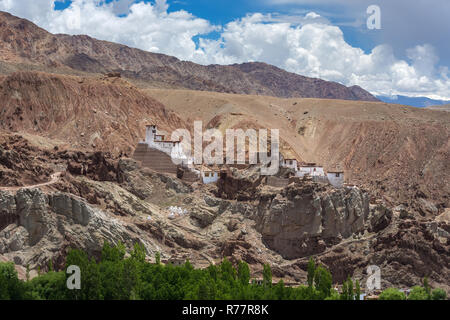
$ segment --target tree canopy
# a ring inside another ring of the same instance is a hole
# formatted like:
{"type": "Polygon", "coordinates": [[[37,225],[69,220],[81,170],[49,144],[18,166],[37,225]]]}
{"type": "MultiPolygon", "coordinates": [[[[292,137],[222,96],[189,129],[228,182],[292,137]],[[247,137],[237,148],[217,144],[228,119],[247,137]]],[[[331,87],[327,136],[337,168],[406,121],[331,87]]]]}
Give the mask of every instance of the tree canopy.
{"type": "MultiPolygon", "coordinates": [[[[33,279],[24,281],[18,279],[18,275],[12,263],[0,263],[0,300],[17,299],[36,300],[181,300],[185,299],[218,300],[236,299],[245,300],[359,300],[360,288],[359,281],[354,282],[350,277],[344,282],[341,294],[332,288],[332,275],[326,268],[310,259],[307,269],[307,285],[292,287],[285,286],[283,279],[273,284],[271,265],[265,264],[262,271],[263,278],[262,283],[251,280],[250,269],[246,262],[239,261],[236,267],[226,258],[220,263],[203,269],[195,269],[188,260],[181,266],[161,263],[159,252],[155,256],[155,263],[147,263],[145,248],[137,244],[128,256],[124,245],[119,242],[116,246],[105,242],[98,261],[81,250],[70,250],[66,258],[65,270],[55,271],[49,267],[48,273],[41,273],[33,279]],[[77,265],[80,271],[81,286],[80,290],[68,290],[67,281],[71,275],[66,273],[67,267],[77,265]]],[[[446,299],[446,292],[441,289],[432,290],[428,287],[414,287],[408,299],[446,299]]],[[[393,287],[384,291],[379,298],[385,300],[404,300],[406,295],[393,287]]],[[[428,280],[423,282],[428,286],[428,280]]]]}

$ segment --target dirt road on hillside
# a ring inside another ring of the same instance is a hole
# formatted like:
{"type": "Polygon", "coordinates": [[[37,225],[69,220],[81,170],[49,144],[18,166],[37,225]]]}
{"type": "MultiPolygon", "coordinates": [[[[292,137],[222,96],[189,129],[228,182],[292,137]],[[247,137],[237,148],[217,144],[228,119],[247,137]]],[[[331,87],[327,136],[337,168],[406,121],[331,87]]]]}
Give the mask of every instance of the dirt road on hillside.
{"type": "Polygon", "coordinates": [[[63,172],[56,172],[51,175],[51,180],[47,182],[43,183],[26,186],[10,187],[0,187],[0,191],[17,191],[21,189],[29,189],[42,187],[51,185],[59,181],[60,178],[63,172]]]}

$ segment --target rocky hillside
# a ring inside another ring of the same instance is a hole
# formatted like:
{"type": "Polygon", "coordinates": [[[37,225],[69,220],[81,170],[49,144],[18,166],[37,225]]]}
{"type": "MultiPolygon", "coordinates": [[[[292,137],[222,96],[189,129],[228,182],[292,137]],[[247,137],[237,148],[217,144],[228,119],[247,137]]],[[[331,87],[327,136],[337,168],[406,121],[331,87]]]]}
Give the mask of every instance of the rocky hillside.
{"type": "MultiPolygon", "coordinates": [[[[283,278],[287,281],[305,282],[308,257],[312,256],[331,269],[336,284],[351,276],[364,283],[366,267],[374,263],[383,269],[383,286],[411,286],[419,283],[422,277],[429,276],[432,284],[449,290],[449,236],[448,214],[436,218],[422,219],[401,207],[391,208],[382,201],[371,202],[369,192],[359,188],[348,188],[337,190],[329,186],[306,180],[296,180],[284,188],[273,188],[266,185],[263,180],[253,180],[251,172],[234,170],[229,178],[218,184],[232,184],[224,189],[230,190],[237,185],[250,185],[254,196],[237,200],[226,199],[220,196],[219,188],[211,185],[187,184],[173,176],[161,174],[142,168],[132,159],[110,156],[106,154],[60,150],[47,157],[45,149],[36,148],[33,152],[35,158],[48,158],[46,169],[56,164],[66,163],[67,171],[54,183],[44,187],[16,190],[0,189],[0,260],[15,261],[22,273],[29,264],[32,276],[39,267],[46,271],[50,260],[57,269],[63,265],[68,248],[82,248],[97,257],[104,241],[121,241],[130,249],[137,241],[146,247],[148,259],[153,259],[155,252],[161,252],[162,261],[189,259],[197,268],[218,262],[226,255],[234,264],[240,259],[248,262],[255,277],[261,275],[262,264],[270,262],[275,278],[283,278]],[[182,215],[170,216],[170,206],[178,206],[187,212],[182,215]]],[[[18,140],[24,140],[19,136],[13,135],[18,140]]]]}
{"type": "Polygon", "coordinates": [[[300,76],[263,63],[248,63],[240,65],[221,66],[217,65],[203,66],[191,62],[181,61],[173,57],[151,53],[117,44],[98,40],[85,36],[53,35],[26,20],[18,18],[4,12],[0,12],[0,60],[4,62],[0,67],[0,71],[5,72],[24,69],[36,69],[66,73],[75,71],[93,73],[118,72],[146,87],[182,88],[222,92],[267,95],[282,97],[305,97],[377,101],[375,97],[358,86],[348,88],[340,84],[300,76]]]}
{"type": "MultiPolygon", "coordinates": [[[[321,164],[327,169],[339,166],[345,170],[347,182],[366,187],[376,196],[384,199],[392,205],[402,204],[424,215],[435,215],[450,207],[449,171],[450,141],[450,114],[446,112],[414,108],[375,102],[360,102],[337,100],[281,98],[181,90],[142,90],[121,78],[102,76],[91,77],[58,75],[32,71],[34,72],[18,72],[0,78],[0,130],[24,133],[45,137],[58,145],[76,150],[90,149],[131,155],[138,141],[144,138],[144,126],[150,122],[156,123],[160,129],[170,132],[177,128],[191,129],[194,120],[203,120],[204,128],[216,128],[223,132],[229,128],[280,128],[281,145],[298,159],[321,164]]],[[[11,182],[15,181],[13,175],[9,175],[11,182]]]]}
{"type": "Polygon", "coordinates": [[[315,99],[291,99],[182,90],[169,90],[154,89],[147,90],[148,94],[185,119],[202,119],[205,126],[219,129],[224,133],[227,128],[280,128],[280,136],[291,148],[297,159],[322,164],[327,170],[340,166],[345,172],[347,182],[366,187],[377,197],[383,198],[392,205],[403,204],[424,215],[434,215],[450,207],[450,143],[450,113],[441,111],[422,109],[386,103],[315,99]],[[187,110],[184,106],[189,103],[197,107],[187,110]]]}
{"type": "Polygon", "coordinates": [[[144,138],[145,125],[149,123],[157,123],[162,130],[172,130],[178,128],[189,128],[188,124],[183,121],[175,114],[169,111],[160,103],[146,95],[129,83],[118,78],[103,77],[99,78],[67,76],[37,72],[16,72],[0,80],[0,129],[12,132],[22,131],[40,135],[53,139],[60,139],[72,148],[89,148],[114,152],[131,154],[138,141],[144,138]]]}

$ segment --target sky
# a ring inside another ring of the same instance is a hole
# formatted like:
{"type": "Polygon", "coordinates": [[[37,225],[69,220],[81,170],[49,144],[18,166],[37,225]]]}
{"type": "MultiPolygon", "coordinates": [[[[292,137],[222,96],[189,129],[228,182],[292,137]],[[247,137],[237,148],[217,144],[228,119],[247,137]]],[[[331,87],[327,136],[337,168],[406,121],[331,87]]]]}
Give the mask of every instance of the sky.
{"type": "Polygon", "coordinates": [[[348,86],[358,85],[375,95],[394,99],[398,96],[413,97],[425,97],[436,100],[450,100],[450,0],[444,0],[241,0],[78,0],[0,0],[0,10],[28,19],[52,33],[85,34],[103,40],[113,41],[152,52],[162,53],[202,64],[229,64],[256,61],[265,62],[295,73],[341,83],[348,86]],[[370,5],[377,5],[380,9],[380,29],[368,29],[367,22],[371,15],[366,12],[370,5]]]}

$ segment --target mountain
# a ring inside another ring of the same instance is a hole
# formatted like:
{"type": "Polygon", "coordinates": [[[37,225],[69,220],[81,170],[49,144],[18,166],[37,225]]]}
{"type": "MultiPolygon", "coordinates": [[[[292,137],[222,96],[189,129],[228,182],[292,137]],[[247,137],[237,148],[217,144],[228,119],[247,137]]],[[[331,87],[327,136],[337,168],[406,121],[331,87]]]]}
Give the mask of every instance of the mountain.
{"type": "Polygon", "coordinates": [[[417,107],[427,107],[435,105],[441,105],[449,103],[450,101],[430,99],[426,97],[416,97],[398,96],[395,99],[393,98],[379,96],[378,98],[382,101],[388,103],[406,105],[417,107]]]}
{"type": "Polygon", "coordinates": [[[426,107],[427,110],[434,110],[445,111],[450,112],[450,104],[445,104],[447,105],[439,105],[426,107]]]}
{"type": "Polygon", "coordinates": [[[138,82],[142,87],[179,88],[245,94],[267,95],[281,97],[327,98],[332,99],[378,101],[374,96],[357,86],[349,87],[333,82],[301,76],[264,63],[248,63],[225,66],[219,65],[204,66],[165,55],[152,53],[109,42],[97,40],[85,35],[72,36],[59,34],[54,35],[26,20],[18,18],[4,12],[0,12],[0,60],[4,62],[0,67],[0,72],[6,73],[12,71],[32,69],[64,73],[73,72],[94,73],[119,72],[124,76],[138,82]]]}

